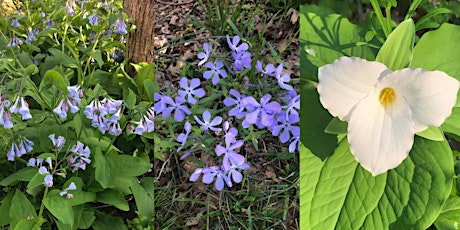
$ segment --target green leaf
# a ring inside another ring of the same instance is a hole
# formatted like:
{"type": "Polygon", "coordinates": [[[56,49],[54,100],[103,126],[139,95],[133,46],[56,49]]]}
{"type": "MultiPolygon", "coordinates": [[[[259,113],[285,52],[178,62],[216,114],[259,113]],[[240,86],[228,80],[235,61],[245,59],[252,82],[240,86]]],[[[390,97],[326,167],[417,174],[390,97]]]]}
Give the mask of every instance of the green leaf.
{"type": "Polygon", "coordinates": [[[150,101],[150,102],[154,102],[154,92],[155,82],[153,80],[147,79],[145,81],[144,79],[143,85],[144,83],[145,90],[150,101]]]}
{"type": "Polygon", "coordinates": [[[457,230],[460,225],[460,197],[454,196],[449,196],[449,197],[444,206],[440,214],[436,220],[435,225],[438,229],[448,229],[457,230]]]}
{"type": "Polygon", "coordinates": [[[2,198],[2,201],[0,207],[0,213],[2,213],[2,215],[0,215],[0,226],[4,226],[9,224],[10,222],[9,215],[9,211],[12,203],[13,195],[14,197],[14,192],[9,192],[6,196],[2,198]]]}
{"type": "MultiPolygon", "coordinates": [[[[437,15],[443,14],[447,14],[453,12],[449,9],[445,8],[438,8],[428,11],[428,13],[418,20],[416,24],[415,25],[415,30],[417,31],[422,29],[433,28],[432,25],[433,20],[429,20],[433,17],[437,15]]],[[[435,23],[438,25],[439,25],[439,23],[435,23]]]]}
{"type": "Polygon", "coordinates": [[[357,46],[358,42],[366,41],[364,38],[367,31],[359,26],[350,23],[348,19],[337,14],[332,14],[329,9],[312,5],[302,5],[300,8],[300,42],[301,50],[300,54],[301,70],[301,77],[317,82],[317,68],[323,65],[330,63],[343,56],[355,56],[370,60],[374,60],[375,56],[373,50],[368,46],[357,46]]]}
{"type": "MultiPolygon", "coordinates": [[[[410,67],[413,68],[422,68],[428,70],[440,70],[457,79],[460,80],[460,66],[457,61],[460,60],[460,26],[444,23],[439,29],[425,33],[414,48],[413,57],[410,67]]],[[[457,95],[457,100],[456,107],[460,107],[460,90],[457,95]]]]}
{"type": "Polygon", "coordinates": [[[50,48],[48,51],[61,63],[65,66],[72,68],[79,68],[80,64],[79,61],[69,56],[63,52],[55,48],[50,48]]]}
{"type": "Polygon", "coordinates": [[[457,136],[458,137],[460,137],[460,108],[458,107],[454,107],[453,110],[452,115],[448,117],[444,123],[441,127],[444,132],[453,134],[457,136]]]}
{"type": "Polygon", "coordinates": [[[14,229],[16,230],[33,229],[33,227],[37,224],[38,220],[35,218],[30,220],[26,219],[23,219],[16,225],[14,229]]]}
{"type": "Polygon", "coordinates": [[[335,117],[329,122],[329,123],[325,129],[324,132],[330,134],[346,134],[347,132],[348,123],[344,121],[341,121],[339,118],[335,117]]]}
{"type": "Polygon", "coordinates": [[[115,160],[119,162],[117,173],[117,176],[124,177],[139,176],[145,174],[149,170],[151,166],[150,162],[148,158],[142,158],[123,154],[125,155],[118,155],[117,159],[112,159],[110,160],[115,160]]]}
{"type": "Polygon", "coordinates": [[[134,184],[131,188],[133,194],[135,199],[137,210],[138,208],[139,214],[140,213],[148,218],[153,218],[154,212],[154,205],[153,207],[154,199],[153,193],[154,179],[151,177],[145,177],[141,179],[141,183],[139,184],[134,184]]]}
{"type": "Polygon", "coordinates": [[[412,57],[412,53],[414,45],[415,33],[415,28],[414,23],[412,19],[407,19],[397,26],[395,30],[390,34],[385,42],[381,48],[375,60],[384,64],[389,68],[393,70],[401,69],[406,67],[410,64],[412,57]]]}
{"type": "Polygon", "coordinates": [[[127,109],[133,110],[135,108],[136,102],[136,95],[131,89],[127,89],[129,90],[128,94],[123,98],[125,99],[123,99],[127,109]]]}
{"type": "Polygon", "coordinates": [[[121,210],[125,211],[129,211],[129,206],[123,195],[120,191],[111,189],[107,189],[103,191],[98,193],[97,194],[96,201],[99,202],[106,204],[112,205],[121,210]]]}
{"type": "Polygon", "coordinates": [[[419,136],[430,140],[437,141],[443,141],[444,139],[444,134],[441,130],[440,128],[430,126],[426,129],[415,134],[419,136]]]}
{"type": "Polygon", "coordinates": [[[37,168],[27,167],[22,169],[21,169],[14,173],[10,175],[6,178],[1,181],[0,180],[0,185],[3,186],[8,186],[17,181],[30,181],[34,176],[37,172],[37,168]]]}
{"type": "Polygon", "coordinates": [[[119,217],[115,217],[111,215],[100,212],[96,212],[95,215],[96,215],[96,219],[93,224],[92,226],[94,230],[108,230],[106,229],[115,230],[128,230],[127,226],[123,224],[123,220],[119,217]]]}
{"type": "Polygon", "coordinates": [[[10,227],[14,229],[15,226],[23,219],[33,218],[36,219],[37,215],[35,209],[24,193],[17,189],[12,200],[11,205],[9,212],[10,227]]]}
{"type": "Polygon", "coordinates": [[[95,50],[91,52],[91,57],[94,58],[99,66],[100,67],[104,65],[104,60],[103,62],[101,51],[99,50],[95,50]]]}
{"type": "Polygon", "coordinates": [[[301,149],[300,187],[301,217],[302,229],[426,229],[433,223],[448,197],[452,187],[453,167],[452,153],[447,141],[431,141],[415,136],[413,148],[403,163],[396,168],[375,177],[361,167],[350,152],[349,145],[345,139],[341,142],[332,156],[323,161],[311,153],[305,148],[301,149]]]}
{"type": "Polygon", "coordinates": [[[73,226],[74,221],[73,210],[69,202],[66,198],[58,196],[49,196],[44,199],[43,202],[48,211],[49,211],[59,220],[63,223],[68,225],[73,226]]]}
{"type": "Polygon", "coordinates": [[[331,120],[332,118],[328,111],[324,109],[319,100],[319,96],[315,87],[305,85],[301,81],[301,91],[300,93],[301,97],[300,104],[301,102],[300,111],[300,129],[301,127],[300,139],[301,143],[312,151],[317,156],[322,159],[324,159],[334,153],[334,150],[337,145],[337,136],[323,132],[331,120]]]}
{"type": "Polygon", "coordinates": [[[81,206],[73,207],[73,211],[75,215],[75,219],[74,222],[78,230],[79,229],[88,229],[94,221],[95,219],[94,210],[85,208],[85,205],[79,205],[81,206]]]}
{"type": "Polygon", "coordinates": [[[41,82],[39,88],[40,92],[41,91],[46,88],[49,84],[53,84],[60,89],[66,94],[67,94],[67,86],[69,86],[69,82],[67,78],[63,75],[61,69],[60,71],[57,67],[47,71],[44,75],[44,77],[41,82]]]}

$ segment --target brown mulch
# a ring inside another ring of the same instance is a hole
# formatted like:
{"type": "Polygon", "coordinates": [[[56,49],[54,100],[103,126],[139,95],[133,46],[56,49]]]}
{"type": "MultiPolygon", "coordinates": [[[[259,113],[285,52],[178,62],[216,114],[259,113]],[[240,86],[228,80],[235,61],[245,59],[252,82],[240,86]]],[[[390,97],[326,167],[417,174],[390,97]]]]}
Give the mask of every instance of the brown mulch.
{"type": "MultiPolygon", "coordinates": [[[[212,36],[209,32],[188,23],[191,18],[204,20],[205,16],[197,0],[155,0],[157,4],[155,7],[154,20],[155,77],[157,82],[161,85],[166,82],[176,84],[181,77],[178,71],[187,62],[196,62],[198,51],[204,41],[196,42],[192,39],[212,36]]],[[[211,186],[207,186],[200,183],[194,183],[186,182],[196,166],[192,162],[186,161],[178,162],[176,156],[164,154],[165,162],[154,159],[153,173],[158,180],[157,187],[167,186],[171,181],[175,181],[175,186],[182,186],[177,197],[187,196],[193,199],[205,201],[219,207],[219,193],[210,193],[211,186]],[[183,171],[179,178],[177,169],[183,171]]],[[[273,20],[267,26],[264,36],[267,42],[279,52],[286,50],[281,58],[285,63],[285,71],[291,74],[291,78],[298,79],[300,75],[299,40],[297,32],[299,28],[298,9],[290,9],[285,15],[279,16],[282,20],[273,20]]],[[[248,161],[251,166],[249,172],[254,181],[259,184],[279,182],[281,173],[277,170],[292,162],[282,160],[274,160],[268,161],[254,154],[256,152],[252,144],[247,143],[241,150],[250,155],[248,161]]],[[[197,229],[205,223],[205,218],[186,222],[187,218],[203,215],[203,206],[195,203],[181,201],[177,204],[180,209],[185,211],[183,217],[178,217],[178,221],[185,221],[187,226],[191,229],[197,229]]],[[[295,229],[298,224],[298,210],[290,209],[288,213],[288,218],[283,222],[287,229],[295,229]]],[[[262,19],[257,17],[253,19],[256,24],[255,33],[259,32],[262,28],[262,19]]],[[[275,139],[267,141],[267,151],[274,151],[271,143],[279,142],[275,139]]],[[[271,56],[270,50],[266,49],[259,55],[267,57],[271,56]]],[[[257,0],[247,0],[245,4],[255,6],[257,0]]],[[[272,64],[277,61],[268,59],[272,64]]],[[[295,192],[290,196],[296,196],[295,192]]]]}

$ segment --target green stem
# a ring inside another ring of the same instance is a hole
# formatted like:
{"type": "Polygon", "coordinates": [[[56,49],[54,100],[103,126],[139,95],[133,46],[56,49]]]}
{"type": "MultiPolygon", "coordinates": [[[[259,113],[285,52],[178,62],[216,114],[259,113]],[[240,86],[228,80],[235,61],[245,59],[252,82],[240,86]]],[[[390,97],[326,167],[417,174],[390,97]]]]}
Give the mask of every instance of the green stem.
{"type": "Polygon", "coordinates": [[[386,13],[386,17],[387,27],[388,35],[392,32],[391,17],[391,10],[390,12],[391,7],[391,3],[389,1],[385,9],[386,13]]]}
{"type": "Polygon", "coordinates": [[[41,219],[43,214],[44,208],[44,203],[43,201],[46,197],[48,192],[48,188],[50,187],[45,186],[45,190],[42,201],[39,212],[38,217],[38,219],[41,219]]]}

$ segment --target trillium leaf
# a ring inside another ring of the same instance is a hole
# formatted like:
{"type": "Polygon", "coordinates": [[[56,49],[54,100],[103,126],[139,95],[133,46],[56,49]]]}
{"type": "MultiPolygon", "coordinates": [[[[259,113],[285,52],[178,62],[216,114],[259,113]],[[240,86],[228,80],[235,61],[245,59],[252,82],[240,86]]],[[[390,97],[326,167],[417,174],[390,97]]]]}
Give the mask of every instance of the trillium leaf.
{"type": "Polygon", "coordinates": [[[346,134],[347,132],[348,123],[344,121],[341,121],[339,118],[335,117],[329,122],[329,123],[325,129],[324,131],[325,133],[334,134],[346,134]]]}
{"type": "Polygon", "coordinates": [[[443,125],[440,127],[442,128],[444,132],[448,133],[453,134],[457,137],[457,140],[460,140],[460,108],[456,107],[454,107],[453,110],[453,112],[451,116],[447,118],[443,125]]]}
{"type": "Polygon", "coordinates": [[[301,183],[300,187],[301,215],[301,229],[426,229],[434,222],[448,197],[452,187],[453,167],[452,153],[447,141],[431,141],[415,136],[414,146],[409,155],[398,167],[378,176],[374,177],[367,171],[363,169],[350,153],[349,146],[346,139],[341,142],[332,156],[322,161],[302,146],[301,153],[301,183]]]}
{"type": "MultiPolygon", "coordinates": [[[[413,51],[413,59],[410,65],[411,68],[422,68],[428,70],[440,70],[457,79],[460,80],[460,65],[458,64],[460,59],[460,26],[446,23],[443,23],[439,29],[425,33],[418,42],[413,51]]],[[[460,107],[460,90],[457,96],[457,100],[456,107],[460,107]]]]}
{"type": "Polygon", "coordinates": [[[440,141],[444,140],[444,134],[441,130],[440,128],[431,126],[426,129],[415,134],[419,136],[431,140],[436,141],[440,141]]]}
{"type": "Polygon", "coordinates": [[[454,196],[450,196],[444,206],[440,214],[436,220],[435,225],[438,229],[458,229],[458,226],[460,226],[460,197],[454,196]]]}
{"type": "Polygon", "coordinates": [[[348,19],[340,15],[334,13],[329,9],[313,5],[304,5],[300,7],[300,42],[301,50],[300,54],[301,64],[301,76],[313,81],[317,81],[317,68],[323,65],[328,64],[343,56],[355,56],[370,60],[375,58],[373,51],[369,46],[358,46],[357,43],[365,41],[365,36],[366,32],[363,28],[348,21],[348,19]]]}
{"type": "Polygon", "coordinates": [[[415,33],[415,28],[414,23],[412,19],[407,19],[398,25],[394,31],[390,34],[385,42],[381,48],[375,60],[384,64],[389,68],[393,70],[401,69],[406,67],[410,64],[412,57],[412,53],[414,45],[415,33]]]}

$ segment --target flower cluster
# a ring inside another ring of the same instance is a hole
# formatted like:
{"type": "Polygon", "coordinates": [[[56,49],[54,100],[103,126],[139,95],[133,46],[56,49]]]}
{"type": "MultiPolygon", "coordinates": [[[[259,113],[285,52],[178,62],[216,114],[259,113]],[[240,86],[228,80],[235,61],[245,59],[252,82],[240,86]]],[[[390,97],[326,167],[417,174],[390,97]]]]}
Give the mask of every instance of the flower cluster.
{"type": "MultiPolygon", "coordinates": [[[[203,78],[209,80],[213,88],[218,88],[220,84],[233,86],[229,89],[227,97],[222,99],[227,113],[225,122],[223,117],[213,114],[216,110],[208,109],[201,112],[201,117],[196,115],[196,105],[200,105],[200,101],[207,93],[202,86],[203,82],[198,78],[192,78],[182,77],[179,83],[180,89],[177,90],[177,94],[160,92],[154,94],[154,112],[164,118],[173,117],[176,122],[184,122],[184,132],[179,134],[176,140],[180,143],[177,152],[187,148],[186,153],[182,155],[181,160],[205,146],[209,149],[214,149],[213,154],[220,158],[221,165],[208,165],[196,168],[189,181],[197,181],[202,174],[202,183],[209,184],[214,182],[217,190],[222,190],[225,185],[232,187],[234,183],[240,183],[243,177],[241,171],[249,169],[245,156],[240,153],[240,149],[244,144],[244,140],[237,140],[238,132],[237,128],[231,126],[231,120],[235,121],[236,127],[249,128],[254,126],[260,129],[266,128],[284,144],[290,142],[289,152],[295,152],[299,147],[299,141],[300,129],[298,125],[299,121],[300,97],[290,84],[290,74],[284,73],[283,64],[276,66],[269,64],[263,69],[262,61],[257,61],[256,69],[263,79],[262,86],[268,91],[276,85],[282,90],[288,91],[276,95],[268,93],[262,94],[258,100],[257,93],[250,96],[239,91],[244,89],[255,92],[256,85],[248,84],[243,88],[234,87],[230,81],[223,83],[230,77],[238,77],[240,72],[246,69],[252,68],[252,59],[248,44],[244,42],[237,36],[231,37],[226,35],[227,44],[231,54],[231,60],[218,59],[212,44],[208,43],[203,43],[203,52],[198,53],[198,66],[203,68],[203,78]],[[199,126],[199,132],[192,132],[194,124],[199,126]],[[216,143],[215,147],[210,146],[210,142],[216,143]],[[193,120],[188,117],[193,114],[193,120]],[[219,127],[223,122],[223,129],[219,127]],[[230,61],[231,66],[227,65],[230,61]]],[[[221,47],[218,43],[217,47],[221,47]]]]}
{"type": "Polygon", "coordinates": [[[147,114],[141,117],[140,121],[136,122],[132,122],[137,125],[137,126],[134,131],[134,133],[138,135],[142,135],[142,133],[147,132],[149,133],[154,131],[154,116],[155,110],[154,112],[154,107],[151,107],[151,108],[147,110],[147,114]]]}
{"type": "Polygon", "coordinates": [[[74,172],[78,170],[79,169],[85,170],[86,168],[86,164],[90,164],[91,160],[89,159],[90,155],[90,150],[88,146],[84,146],[81,142],[78,141],[76,145],[75,145],[69,150],[75,155],[73,156],[68,158],[68,162],[69,162],[72,168],[72,172],[74,172]]]}
{"type": "Polygon", "coordinates": [[[109,98],[105,98],[101,101],[95,99],[89,103],[85,108],[84,113],[88,119],[92,119],[92,126],[99,129],[103,133],[107,132],[112,135],[119,136],[122,132],[119,122],[121,116],[122,106],[123,100],[116,100],[109,98]]]}
{"type": "Polygon", "coordinates": [[[45,161],[48,165],[49,169],[52,170],[53,168],[52,161],[51,157],[47,157],[46,159],[40,158],[30,158],[28,162],[27,166],[32,167],[37,167],[39,168],[38,171],[40,175],[44,175],[44,180],[43,184],[47,187],[52,187],[53,185],[53,176],[50,172],[47,167],[43,166],[43,161],[45,161]]]}
{"type": "Polygon", "coordinates": [[[67,117],[67,113],[70,107],[70,112],[73,114],[79,111],[80,109],[80,100],[83,96],[83,90],[79,88],[82,86],[78,85],[75,85],[77,86],[69,86],[67,87],[68,91],[68,95],[59,102],[59,105],[52,111],[55,113],[61,118],[65,118],[67,117]]]}
{"type": "Polygon", "coordinates": [[[15,156],[20,157],[33,150],[33,147],[34,143],[28,139],[24,137],[21,137],[19,140],[18,144],[17,144],[13,142],[11,147],[7,154],[7,157],[9,161],[14,161],[15,157],[15,156]]]}

